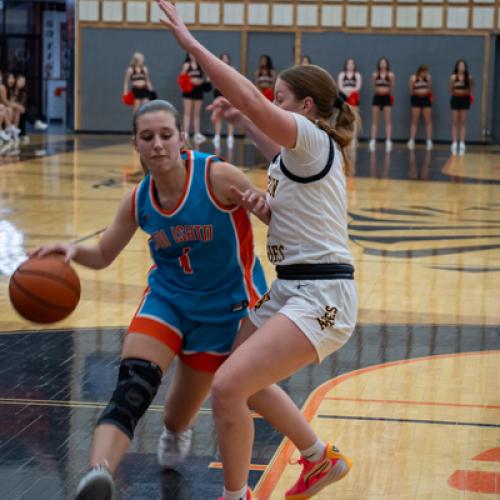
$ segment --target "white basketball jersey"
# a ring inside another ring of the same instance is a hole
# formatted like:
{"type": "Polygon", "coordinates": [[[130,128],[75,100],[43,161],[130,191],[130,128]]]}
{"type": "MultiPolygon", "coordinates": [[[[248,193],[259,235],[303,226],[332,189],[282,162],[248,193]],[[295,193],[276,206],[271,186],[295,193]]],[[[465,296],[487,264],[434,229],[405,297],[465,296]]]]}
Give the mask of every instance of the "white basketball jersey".
{"type": "Polygon", "coordinates": [[[272,162],[268,171],[268,185],[267,200],[271,209],[271,219],[268,231],[267,251],[270,262],[275,265],[327,263],[347,263],[352,264],[353,260],[348,247],[346,185],[341,151],[327,134],[303,116],[294,114],[298,127],[296,147],[291,150],[282,148],[281,152],[272,162]],[[309,150],[316,147],[316,151],[309,150]]]}

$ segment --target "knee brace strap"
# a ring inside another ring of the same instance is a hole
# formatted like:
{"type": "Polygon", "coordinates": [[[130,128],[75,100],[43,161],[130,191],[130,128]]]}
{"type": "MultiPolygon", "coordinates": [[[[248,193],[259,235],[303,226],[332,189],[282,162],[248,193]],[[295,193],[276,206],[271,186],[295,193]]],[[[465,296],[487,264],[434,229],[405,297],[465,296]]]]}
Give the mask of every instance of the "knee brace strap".
{"type": "Polygon", "coordinates": [[[162,373],[160,369],[155,363],[141,359],[128,358],[121,361],[117,386],[108,405],[99,419],[97,425],[105,423],[115,425],[132,439],[136,425],[148,408],[154,398],[161,383],[162,373]]]}

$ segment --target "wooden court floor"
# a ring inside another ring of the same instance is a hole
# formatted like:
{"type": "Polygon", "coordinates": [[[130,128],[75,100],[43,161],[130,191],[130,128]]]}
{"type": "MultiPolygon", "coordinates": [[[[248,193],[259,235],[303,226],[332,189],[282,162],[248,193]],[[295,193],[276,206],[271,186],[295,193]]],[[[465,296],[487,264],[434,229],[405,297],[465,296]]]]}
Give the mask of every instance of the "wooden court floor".
{"type": "MultiPolygon", "coordinates": [[[[411,152],[400,146],[388,154],[380,150],[370,154],[363,143],[357,151],[355,175],[348,180],[350,245],[355,259],[360,302],[358,327],[347,345],[320,365],[305,369],[282,383],[323,439],[334,443],[352,457],[355,465],[347,478],[318,494],[318,499],[500,499],[500,150],[472,146],[464,157],[450,157],[447,146],[411,152]]],[[[139,164],[125,136],[79,136],[52,135],[36,137],[18,153],[0,158],[0,500],[69,499],[86,465],[93,428],[114,387],[122,336],[143,292],[150,260],[145,236],[139,233],[112,266],[99,272],[77,267],[82,283],[82,300],[69,319],[45,329],[22,320],[10,307],[7,290],[9,276],[31,248],[50,241],[94,241],[113,217],[119,199],[140,180],[139,164]]],[[[156,446],[161,426],[164,387],[138,428],[135,442],[117,474],[118,499],[215,500],[222,489],[222,473],[208,400],[196,424],[192,454],[177,471],[161,472],[156,463],[156,446]]],[[[296,478],[299,468],[288,463],[297,451],[260,418],[255,418],[256,437],[250,481],[260,500],[279,499],[296,478]]],[[[267,183],[263,160],[241,139],[230,156],[223,146],[221,154],[229,157],[263,188],[267,183]]],[[[269,281],[274,273],[265,258],[265,227],[255,221],[256,250],[264,262],[269,281]]],[[[210,143],[201,148],[211,152],[210,143]]]]}

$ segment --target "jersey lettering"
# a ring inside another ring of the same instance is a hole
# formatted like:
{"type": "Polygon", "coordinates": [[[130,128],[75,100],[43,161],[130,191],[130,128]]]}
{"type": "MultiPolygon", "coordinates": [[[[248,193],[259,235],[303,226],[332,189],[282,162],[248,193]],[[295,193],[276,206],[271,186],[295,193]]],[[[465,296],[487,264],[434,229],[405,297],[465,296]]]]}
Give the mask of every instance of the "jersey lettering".
{"type": "Polygon", "coordinates": [[[157,250],[167,248],[172,245],[168,238],[164,231],[165,230],[159,230],[152,234],[151,238],[154,242],[157,250]]]}
{"type": "Polygon", "coordinates": [[[190,259],[189,257],[190,247],[187,247],[183,248],[183,253],[179,258],[179,262],[181,267],[182,267],[185,274],[193,274],[193,271],[191,265],[190,259]]]}
{"type": "Polygon", "coordinates": [[[268,260],[273,264],[277,264],[281,262],[285,259],[284,252],[284,246],[282,245],[267,245],[267,252],[268,260]]]}
{"type": "Polygon", "coordinates": [[[207,242],[213,240],[213,227],[210,223],[209,225],[183,225],[171,226],[170,229],[173,238],[176,243],[184,243],[194,241],[202,241],[207,242]]]}
{"type": "Polygon", "coordinates": [[[274,198],[275,197],[279,182],[279,179],[274,178],[270,176],[268,176],[268,186],[267,191],[270,196],[274,198]]]}

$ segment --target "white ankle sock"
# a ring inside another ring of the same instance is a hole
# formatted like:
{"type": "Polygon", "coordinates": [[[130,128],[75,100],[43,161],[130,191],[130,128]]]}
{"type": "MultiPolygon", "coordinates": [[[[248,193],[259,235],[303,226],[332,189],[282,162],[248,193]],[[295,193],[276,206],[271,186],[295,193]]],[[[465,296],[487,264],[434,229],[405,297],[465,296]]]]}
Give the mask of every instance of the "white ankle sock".
{"type": "Polygon", "coordinates": [[[320,439],[316,439],[318,440],[312,446],[308,448],[303,450],[299,450],[302,456],[308,460],[313,462],[318,461],[323,458],[325,452],[326,446],[320,439]]]}
{"type": "Polygon", "coordinates": [[[224,500],[246,500],[247,489],[247,485],[245,485],[241,490],[235,491],[230,491],[225,488],[224,489],[223,496],[224,500]]]}

